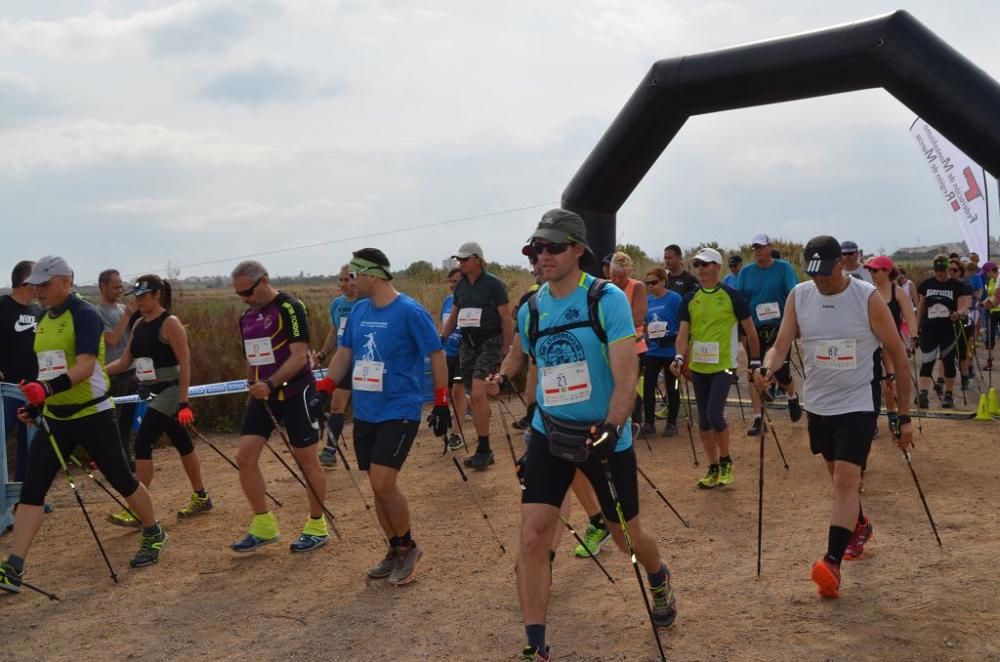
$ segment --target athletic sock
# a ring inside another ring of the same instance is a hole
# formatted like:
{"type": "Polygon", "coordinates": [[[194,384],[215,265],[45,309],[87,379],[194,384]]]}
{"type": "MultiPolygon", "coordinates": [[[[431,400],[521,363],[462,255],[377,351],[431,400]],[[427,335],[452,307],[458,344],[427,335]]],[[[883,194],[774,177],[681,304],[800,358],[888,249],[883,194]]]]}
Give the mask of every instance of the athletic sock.
{"type": "Polygon", "coordinates": [[[398,547],[402,545],[401,538],[397,537],[389,537],[389,546],[393,548],[398,547]]]}
{"type": "Polygon", "coordinates": [[[660,568],[654,573],[647,573],[647,577],[651,589],[655,589],[661,587],[666,583],[667,575],[667,566],[661,563],[660,568]]]}
{"type": "Polygon", "coordinates": [[[535,648],[535,650],[544,654],[545,650],[545,624],[530,624],[525,626],[525,630],[529,646],[535,648]]]}
{"type": "Polygon", "coordinates": [[[19,574],[23,573],[24,564],[24,560],[23,558],[13,554],[9,554],[7,559],[7,563],[19,574]]]}
{"type": "Polygon", "coordinates": [[[315,517],[310,515],[303,529],[303,534],[307,535],[320,536],[328,535],[326,521],[322,515],[315,517]]]}
{"type": "Polygon", "coordinates": [[[550,565],[553,563],[556,557],[556,552],[550,549],[549,554],[549,559],[550,565]]]}
{"type": "Polygon", "coordinates": [[[203,489],[195,490],[195,494],[200,498],[203,499],[207,498],[207,494],[205,488],[201,488],[203,489]]]}
{"type": "Polygon", "coordinates": [[[159,535],[162,531],[158,522],[156,522],[151,526],[143,528],[143,536],[154,536],[159,535]]]}
{"type": "Polygon", "coordinates": [[[479,436],[476,454],[480,454],[492,452],[491,451],[489,438],[488,434],[484,436],[479,436]]]}
{"type": "Polygon", "coordinates": [[[345,421],[345,415],[341,413],[342,414],[331,414],[328,419],[328,428],[327,447],[334,448],[335,445],[342,433],[345,421]]]}
{"type": "Polygon", "coordinates": [[[590,517],[590,524],[596,528],[607,530],[607,524],[604,518],[603,513],[599,512],[597,514],[590,517]]]}
{"type": "Polygon", "coordinates": [[[720,461],[719,463],[720,465],[727,464],[732,464],[732,461],[731,456],[727,455],[727,456],[720,457],[720,461]]]}
{"type": "Polygon", "coordinates": [[[789,401],[796,400],[798,399],[798,395],[796,392],[795,394],[789,395],[787,397],[788,402],[789,401]]]}
{"type": "Polygon", "coordinates": [[[408,546],[412,544],[411,531],[407,530],[403,535],[398,538],[399,542],[399,546],[408,546]]]}
{"type": "Polygon", "coordinates": [[[829,526],[828,549],[825,559],[837,565],[841,564],[845,550],[853,535],[853,531],[840,526],[829,526]]]}

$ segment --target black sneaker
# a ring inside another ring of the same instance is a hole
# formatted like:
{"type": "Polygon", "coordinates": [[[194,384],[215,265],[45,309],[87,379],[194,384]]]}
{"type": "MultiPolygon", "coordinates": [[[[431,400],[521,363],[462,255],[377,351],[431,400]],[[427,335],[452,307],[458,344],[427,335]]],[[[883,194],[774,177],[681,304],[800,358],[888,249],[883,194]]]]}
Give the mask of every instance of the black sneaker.
{"type": "Polygon", "coordinates": [[[793,398],[789,398],[787,402],[790,418],[792,422],[796,422],[800,420],[802,416],[802,409],[797,396],[793,398]]]}
{"type": "Polygon", "coordinates": [[[920,391],[917,397],[917,407],[920,409],[929,409],[929,396],[927,390],[920,390],[920,391]]]}
{"type": "Polygon", "coordinates": [[[138,568],[156,564],[168,539],[168,535],[162,527],[158,527],[159,529],[158,533],[151,535],[144,534],[141,536],[140,547],[136,554],[129,562],[130,567],[138,568]]]}
{"type": "Polygon", "coordinates": [[[530,425],[530,421],[527,415],[514,422],[512,425],[514,429],[521,430],[526,430],[530,425]]]}
{"type": "Polygon", "coordinates": [[[667,423],[662,433],[662,437],[672,437],[678,435],[678,429],[676,423],[667,423]]]}
{"type": "Polygon", "coordinates": [[[652,587],[650,590],[653,598],[652,617],[654,625],[658,628],[670,628],[673,624],[676,618],[677,613],[676,600],[672,587],[670,574],[668,569],[666,579],[664,584],[659,587],[652,587]]]}
{"type": "Polygon", "coordinates": [[[521,653],[520,662],[547,662],[551,659],[549,653],[550,647],[546,646],[545,651],[543,652],[532,646],[525,646],[521,653]]]}
{"type": "Polygon", "coordinates": [[[942,408],[947,409],[953,409],[955,405],[954,404],[954,400],[952,392],[948,391],[944,393],[942,400],[942,408]]]}
{"type": "Polygon", "coordinates": [[[379,563],[367,570],[367,576],[372,579],[383,579],[389,577],[395,569],[398,562],[397,555],[397,549],[394,547],[389,547],[385,557],[379,563]]]}
{"type": "Polygon", "coordinates": [[[647,422],[642,425],[641,430],[642,435],[654,435],[656,432],[655,424],[651,422],[647,422]]]}
{"type": "Polygon", "coordinates": [[[755,417],[754,421],[752,425],[747,431],[747,436],[751,436],[751,437],[760,435],[762,430],[762,417],[755,417]]]}
{"type": "Polygon", "coordinates": [[[489,452],[477,453],[463,461],[465,466],[480,471],[484,471],[491,465],[495,463],[494,455],[490,450],[489,452]]]}

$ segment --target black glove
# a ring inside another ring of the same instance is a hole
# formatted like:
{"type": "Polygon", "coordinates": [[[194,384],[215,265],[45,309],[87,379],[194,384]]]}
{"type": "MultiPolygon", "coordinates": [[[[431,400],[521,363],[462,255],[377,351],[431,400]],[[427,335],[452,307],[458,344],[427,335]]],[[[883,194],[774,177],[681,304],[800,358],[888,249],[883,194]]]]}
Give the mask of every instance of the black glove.
{"type": "Polygon", "coordinates": [[[35,405],[25,404],[25,406],[18,408],[17,413],[19,415],[26,415],[32,419],[36,419],[40,416],[42,412],[42,408],[35,405]]]}
{"type": "Polygon", "coordinates": [[[527,458],[527,454],[525,453],[515,461],[515,472],[517,477],[519,481],[523,483],[524,480],[525,464],[527,458]]]}
{"type": "Polygon", "coordinates": [[[591,427],[590,451],[602,461],[608,460],[614,452],[616,446],[619,439],[618,427],[608,422],[606,422],[598,426],[591,427]]]}
{"type": "Polygon", "coordinates": [[[440,404],[434,406],[431,413],[426,419],[429,426],[433,431],[436,436],[442,437],[446,435],[448,429],[452,426],[451,412],[448,404],[440,404]]]}
{"type": "Polygon", "coordinates": [[[316,391],[308,401],[308,409],[314,419],[322,424],[326,422],[329,413],[331,402],[329,395],[320,391],[316,391]]]}

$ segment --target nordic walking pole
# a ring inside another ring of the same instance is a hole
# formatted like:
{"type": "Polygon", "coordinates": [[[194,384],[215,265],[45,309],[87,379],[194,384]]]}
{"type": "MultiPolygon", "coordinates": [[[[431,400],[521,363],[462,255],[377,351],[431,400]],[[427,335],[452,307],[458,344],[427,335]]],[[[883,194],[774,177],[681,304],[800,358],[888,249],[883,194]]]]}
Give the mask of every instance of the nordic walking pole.
{"type": "Polygon", "coordinates": [[[480,510],[483,517],[500,547],[502,553],[506,553],[505,547],[495,530],[486,512],[481,503],[477,494],[469,482],[467,476],[461,466],[456,456],[452,455],[452,459],[462,479],[480,510]]]}
{"type": "MultiPolygon", "coordinates": [[[[286,434],[279,424],[269,404],[266,400],[261,400],[264,408],[271,420],[275,430],[277,430],[302,475],[301,479],[280,456],[278,453],[271,449],[272,452],[298,481],[301,484],[306,487],[319,504],[322,510],[328,519],[332,529],[339,539],[343,539],[336,524],[334,516],[325,504],[323,499],[319,495],[306,474],[294,451],[286,434]]],[[[264,445],[268,445],[266,441],[264,445]]]]}
{"type": "MultiPolygon", "coordinates": [[[[461,421],[462,417],[457,410],[457,406],[453,398],[449,397],[449,401],[452,407],[454,415],[454,419],[460,435],[465,453],[468,454],[468,448],[461,421]]],[[[461,381],[461,377],[456,377],[455,382],[461,381]]],[[[445,442],[445,446],[447,449],[447,442],[445,442]]],[[[464,389],[464,383],[463,385],[463,391],[464,389]]]]}
{"type": "Polygon", "coordinates": [[[764,464],[765,458],[764,454],[765,434],[761,434],[759,442],[759,471],[758,494],[758,519],[757,562],[757,576],[761,576],[762,558],[762,534],[763,512],[764,476],[764,464]]]}
{"type": "Polygon", "coordinates": [[[115,584],[118,584],[118,579],[113,567],[102,543],[94,527],[88,512],[85,507],[76,485],[69,471],[64,458],[52,433],[47,421],[43,415],[39,415],[40,426],[45,429],[49,441],[55,453],[67,481],[82,511],[99,550],[108,568],[111,577],[115,584]]]}
{"type": "Polygon", "coordinates": [[[919,395],[919,387],[916,369],[916,348],[914,348],[910,355],[911,359],[911,378],[917,398],[916,402],[917,406],[917,413],[918,431],[922,437],[922,419],[923,417],[921,413],[919,395]]]}
{"type": "Polygon", "coordinates": [[[17,585],[22,586],[42,595],[49,598],[51,602],[52,601],[61,601],[59,597],[54,594],[44,590],[20,579],[15,581],[17,585]]]}
{"type": "Polygon", "coordinates": [[[735,384],[737,392],[738,397],[738,401],[741,415],[741,419],[745,424],[745,416],[744,409],[738,375],[735,369],[731,372],[736,378],[735,384]]]}
{"type": "Polygon", "coordinates": [[[106,493],[114,500],[116,504],[126,512],[134,519],[138,521],[138,518],[127,505],[123,504],[121,500],[99,479],[73,455],[70,455],[69,458],[71,463],[72,463],[77,467],[85,471],[90,478],[106,493]]]}
{"type": "MultiPolygon", "coordinates": [[[[901,450],[914,482],[933,531],[935,537],[939,546],[943,546],[937,528],[916,474],[912,466],[911,457],[906,448],[901,448],[901,450]]],[[[898,421],[897,426],[893,432],[897,439],[901,436],[898,421]]]]}
{"type": "MultiPolygon", "coordinates": [[[[788,471],[789,467],[779,440],[777,433],[767,409],[766,405],[762,403],[761,409],[765,422],[765,427],[770,429],[771,432],[774,439],[783,463],[785,470],[788,471]]],[[[766,429],[761,436],[766,436],[766,429]]]]}
{"type": "Polygon", "coordinates": [[[800,374],[803,380],[805,380],[805,368],[804,363],[798,342],[798,339],[794,339],[794,344],[797,356],[801,367],[800,374]]]}
{"type": "MultiPolygon", "coordinates": [[[[659,651],[661,661],[666,662],[666,658],[658,629],[653,618],[652,609],[641,576],[636,555],[623,513],[621,504],[607,459],[601,462],[611,497],[614,503],[615,509],[623,535],[640,588],[641,593],[659,651]]],[[[596,443],[601,443],[602,439],[596,443]]]]}
{"type": "Polygon", "coordinates": [[[682,375],[679,380],[683,383],[684,389],[684,395],[686,403],[686,418],[689,437],[693,458],[694,466],[699,466],[697,453],[693,436],[692,417],[690,395],[686,378],[682,375]]]}
{"type": "Polygon", "coordinates": [[[340,440],[334,439],[334,447],[336,451],[340,456],[344,466],[349,476],[351,481],[359,495],[366,511],[369,513],[376,531],[382,536],[383,540],[388,544],[389,540],[385,537],[384,532],[378,521],[375,513],[368,502],[351,468],[345,453],[339,441],[344,441],[345,446],[346,444],[342,434],[340,440]]]}
{"type": "MultiPolygon", "coordinates": [[[[206,444],[229,464],[233,468],[239,472],[239,468],[237,464],[210,441],[201,433],[197,430],[193,424],[189,424],[188,427],[199,439],[206,444]]],[[[265,495],[278,506],[282,508],[283,504],[273,496],[265,490],[265,495]]]]}
{"type": "Polygon", "coordinates": [[[672,505],[659,489],[642,469],[642,468],[637,465],[637,470],[638,472],[654,490],[659,497],[676,516],[686,528],[690,528],[689,524],[672,505]]]}

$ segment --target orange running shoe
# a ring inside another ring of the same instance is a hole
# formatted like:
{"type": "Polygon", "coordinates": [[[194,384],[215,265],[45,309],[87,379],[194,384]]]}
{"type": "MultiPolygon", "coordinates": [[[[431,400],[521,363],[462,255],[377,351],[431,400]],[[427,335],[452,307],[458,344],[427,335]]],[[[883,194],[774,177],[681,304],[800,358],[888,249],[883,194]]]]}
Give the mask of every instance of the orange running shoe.
{"type": "Polygon", "coordinates": [[[857,524],[851,539],[845,551],[844,560],[859,560],[864,558],[864,547],[866,543],[873,539],[874,531],[869,519],[865,516],[865,521],[857,524]]]}
{"type": "Polygon", "coordinates": [[[834,598],[839,597],[838,591],[841,581],[840,565],[829,562],[826,558],[822,558],[813,565],[811,572],[811,578],[817,585],[818,594],[823,597],[834,598]]]}

